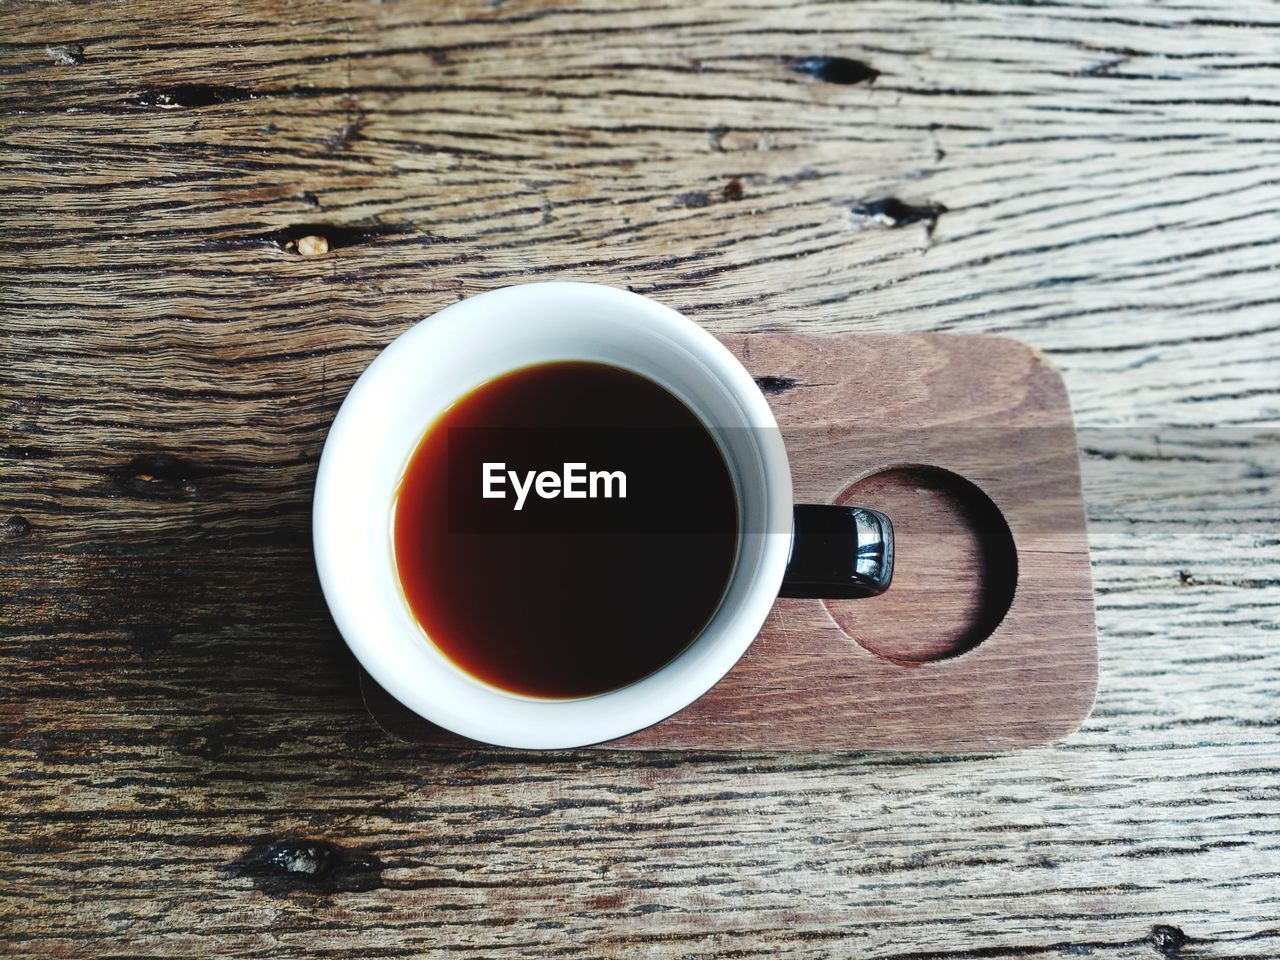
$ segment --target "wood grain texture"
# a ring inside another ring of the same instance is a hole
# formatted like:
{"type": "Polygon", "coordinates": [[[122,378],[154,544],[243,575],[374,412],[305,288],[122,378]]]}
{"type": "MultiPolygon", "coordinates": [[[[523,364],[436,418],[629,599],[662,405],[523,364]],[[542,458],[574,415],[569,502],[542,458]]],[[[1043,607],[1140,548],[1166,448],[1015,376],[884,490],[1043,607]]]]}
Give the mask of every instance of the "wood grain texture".
{"type": "Polygon", "coordinates": [[[1270,957],[1280,954],[1276,601],[1277,235],[1280,88],[1275,5],[1263,2],[853,3],[267,3],[8,4],[0,13],[0,423],[0,670],[0,955],[52,957],[405,956],[1051,958],[1270,957]],[[515,754],[414,748],[388,741],[359,708],[351,663],[324,613],[311,568],[307,524],[310,483],[325,429],[346,387],[380,347],[417,319],[466,294],[538,277],[604,280],[655,295],[721,334],[762,330],[1002,332],[1038,346],[1064,371],[1080,428],[1100,638],[1100,698],[1086,727],[1059,745],[1005,756],[515,754]],[[302,258],[288,241],[323,234],[329,254],[302,258]]]}
{"type": "MultiPolygon", "coordinates": [[[[798,503],[854,503],[889,513],[898,533],[896,582],[886,595],[854,601],[781,598],[748,652],[712,691],[665,721],[606,745],[631,749],[815,751],[889,750],[994,751],[1040,745],[1074,732],[1094,704],[1097,652],[1087,538],[1071,409],[1061,377],[1038,354],[1016,341],[991,336],[754,334],[730,336],[724,342],[766,390],[788,450],[798,503]],[[928,496],[930,470],[953,497],[971,484],[991,513],[953,510],[951,500],[928,496]],[[1017,558],[984,548],[983,540],[1003,532],[1017,558]],[[955,599],[983,583],[971,611],[955,599]],[[891,475],[890,489],[862,481],[891,475]]],[[[459,745],[461,740],[407,711],[365,674],[361,679],[364,699],[379,726],[412,743],[459,745]]]]}

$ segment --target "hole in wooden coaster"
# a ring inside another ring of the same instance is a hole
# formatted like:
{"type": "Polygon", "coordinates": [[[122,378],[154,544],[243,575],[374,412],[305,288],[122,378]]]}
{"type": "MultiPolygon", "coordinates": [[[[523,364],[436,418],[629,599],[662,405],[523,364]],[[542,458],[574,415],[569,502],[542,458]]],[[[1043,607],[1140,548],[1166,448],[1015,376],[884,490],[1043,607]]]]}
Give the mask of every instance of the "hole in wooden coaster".
{"type": "Polygon", "coordinates": [[[974,484],[949,470],[912,464],[885,469],[854,482],[838,496],[836,503],[876,508],[892,518],[895,536],[895,568],[893,582],[886,594],[867,599],[822,601],[833,619],[847,636],[880,657],[904,664],[918,664],[953,657],[977,646],[995,630],[1012,604],[1017,578],[1016,548],[1005,518],[986,494],[974,484]]]}

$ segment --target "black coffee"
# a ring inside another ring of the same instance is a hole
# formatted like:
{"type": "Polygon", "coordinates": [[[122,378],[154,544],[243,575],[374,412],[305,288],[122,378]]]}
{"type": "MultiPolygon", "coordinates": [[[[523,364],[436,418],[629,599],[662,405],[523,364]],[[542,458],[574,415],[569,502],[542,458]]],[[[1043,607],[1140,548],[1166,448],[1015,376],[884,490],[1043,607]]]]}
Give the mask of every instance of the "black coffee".
{"type": "Polygon", "coordinates": [[[641,679],[670,661],[698,635],[718,607],[734,565],[738,539],[737,504],[730,473],[711,434],[681,401],[644,376],[600,363],[558,362],[524,368],[490,381],[463,397],[428,429],[411,459],[397,492],[393,526],[396,568],[410,609],[431,640],[464,671],[509,692],[544,698],[580,697],[609,691],[641,679]]]}

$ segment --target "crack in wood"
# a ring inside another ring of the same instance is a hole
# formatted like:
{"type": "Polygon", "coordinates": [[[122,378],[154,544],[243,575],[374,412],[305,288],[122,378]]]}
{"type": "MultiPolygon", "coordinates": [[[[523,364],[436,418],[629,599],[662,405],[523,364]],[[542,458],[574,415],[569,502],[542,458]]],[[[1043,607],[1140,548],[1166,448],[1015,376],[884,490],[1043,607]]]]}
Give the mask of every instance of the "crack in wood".
{"type": "Polygon", "coordinates": [[[27,537],[30,533],[32,528],[30,523],[24,517],[15,514],[0,524],[0,540],[15,540],[27,537]]]}
{"type": "Polygon", "coordinates": [[[717,202],[733,202],[741,199],[746,195],[742,177],[732,177],[715,196],[711,191],[703,190],[688,191],[677,195],[676,200],[677,205],[692,209],[707,207],[717,202]]]}
{"type": "Polygon", "coordinates": [[[932,234],[940,217],[947,212],[947,207],[939,203],[912,204],[895,197],[886,197],[872,200],[860,201],[852,206],[850,211],[855,220],[889,228],[896,228],[916,223],[925,223],[928,233],[932,234]]]}
{"type": "Polygon", "coordinates": [[[783,393],[800,385],[797,379],[789,377],[768,375],[754,377],[755,381],[762,392],[767,395],[775,395],[783,393]]]}
{"type": "Polygon", "coordinates": [[[56,63],[66,66],[77,66],[85,63],[84,49],[82,44],[76,43],[65,43],[46,46],[45,51],[56,63]]]}
{"type": "Polygon", "coordinates": [[[879,71],[865,63],[851,58],[839,56],[818,56],[799,60],[792,63],[790,70],[824,82],[841,85],[852,85],[865,82],[871,83],[880,75],[879,71]]]}
{"type": "Polygon", "coordinates": [[[200,108],[213,105],[234,103],[256,99],[260,95],[244,88],[226,85],[192,84],[182,84],[165,87],[148,87],[126,101],[130,105],[147,108],[170,109],[200,108]]]}
{"type": "Polygon", "coordinates": [[[702,190],[684,192],[677,195],[676,200],[678,204],[687,208],[695,209],[708,206],[712,203],[712,199],[708,191],[702,190]]]}
{"type": "Polygon", "coordinates": [[[382,874],[385,866],[380,859],[364,851],[346,849],[326,840],[301,838],[271,840],[257,845],[230,866],[228,871],[231,876],[249,879],[257,889],[272,895],[286,895],[298,892],[326,893],[370,891],[385,886],[382,874]]]}
{"type": "Polygon", "coordinates": [[[1179,956],[1182,948],[1188,939],[1181,929],[1173,925],[1158,924],[1151,929],[1150,942],[1153,948],[1165,958],[1175,958],[1179,956]]]}
{"type": "Polygon", "coordinates": [[[298,242],[306,238],[322,239],[328,251],[360,245],[380,237],[409,234],[414,232],[411,224],[379,224],[345,225],[314,223],[303,223],[271,232],[212,239],[207,244],[216,248],[231,248],[249,245],[269,245],[295,255],[301,255],[298,242]]]}
{"type": "Polygon", "coordinates": [[[142,454],[109,472],[119,491],[146,499],[165,500],[192,500],[201,497],[204,479],[223,471],[213,467],[166,454],[142,454]]]}

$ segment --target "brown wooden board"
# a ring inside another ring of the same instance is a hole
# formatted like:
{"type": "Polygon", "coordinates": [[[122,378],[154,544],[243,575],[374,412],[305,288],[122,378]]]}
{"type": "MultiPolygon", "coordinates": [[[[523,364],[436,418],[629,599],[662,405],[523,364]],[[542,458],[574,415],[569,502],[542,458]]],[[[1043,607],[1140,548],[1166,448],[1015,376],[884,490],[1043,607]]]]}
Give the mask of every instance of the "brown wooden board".
{"type": "MultiPolygon", "coordinates": [[[[797,502],[845,502],[882,509],[895,520],[898,556],[895,583],[885,595],[868,600],[833,601],[780,599],[749,652],[713,690],[667,721],[608,744],[607,748],[729,750],[995,750],[1042,744],[1073,731],[1090,711],[1096,686],[1097,654],[1089,557],[1073,423],[1066,390],[1059,374],[1032,348],[1011,339],[990,336],[761,334],[724,337],[768,395],[789,449],[797,502]]],[[[364,675],[365,702],[381,727],[404,739],[436,744],[464,742],[411,714],[364,675]]]]}
{"type": "Polygon", "coordinates": [[[545,0],[49,3],[14,0],[0,12],[0,957],[449,957],[677,960],[1034,957],[1040,960],[1280,957],[1275,859],[1280,844],[1277,443],[1280,97],[1274,2],[1227,0],[953,4],[934,0],[582,3],[545,0]],[[1080,435],[1101,655],[1099,702],[1081,730],[1053,746],[1004,754],[623,752],[427,748],[383,735],[360,705],[350,658],[324,610],[310,557],[309,499],[324,432],[357,373],[406,326],[463,296],[538,277],[632,285],[718,332],[1007,334],[1044,349],[1065,375],[1080,435]],[[330,239],[323,257],[285,249],[305,229],[330,239]],[[861,63],[879,76],[848,84],[861,63]]]}

